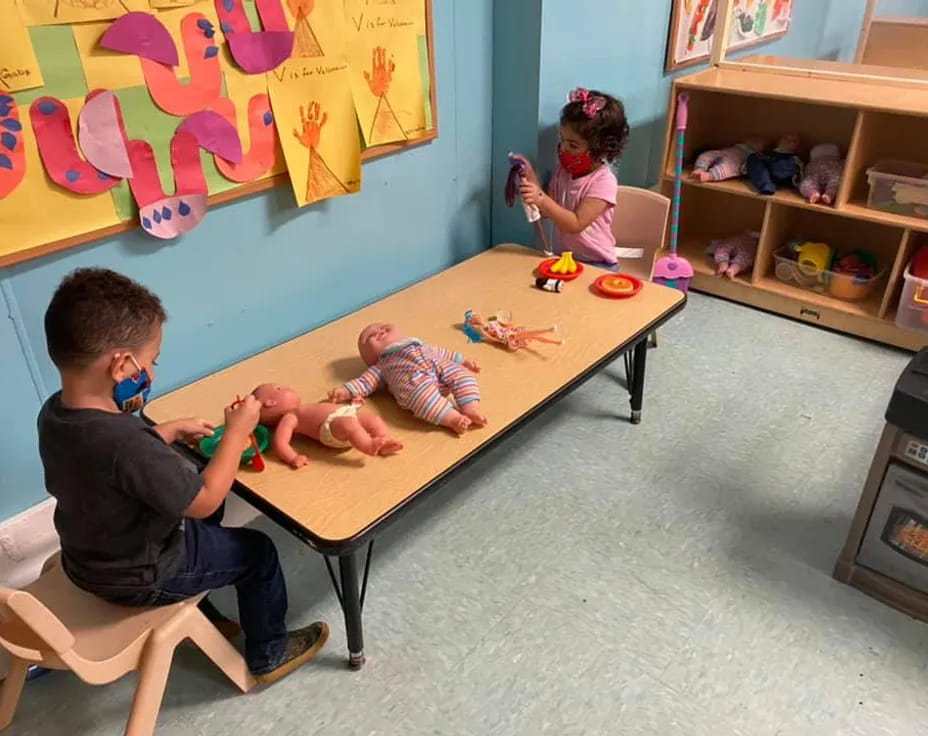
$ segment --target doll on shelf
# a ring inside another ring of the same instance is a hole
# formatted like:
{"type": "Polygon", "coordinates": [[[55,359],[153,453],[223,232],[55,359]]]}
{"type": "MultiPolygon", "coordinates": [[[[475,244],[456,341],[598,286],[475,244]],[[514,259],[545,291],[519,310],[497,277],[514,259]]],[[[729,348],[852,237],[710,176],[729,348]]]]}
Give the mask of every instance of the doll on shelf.
{"type": "Polygon", "coordinates": [[[832,205],[836,202],[844,171],[845,162],[841,157],[840,148],[836,144],[827,143],[815,146],[812,150],[810,156],[810,162],[806,168],[804,176],[799,186],[800,193],[809,203],[816,204],[832,205]]]}
{"type": "Polygon", "coordinates": [[[745,166],[749,156],[764,149],[765,144],[762,138],[753,137],[748,139],[744,142],[724,149],[704,151],[697,159],[694,166],[693,177],[702,183],[722,181],[742,177],[745,172],[745,166]]]}
{"type": "Polygon", "coordinates": [[[803,164],[798,154],[800,147],[800,138],[794,134],[787,134],[782,137],[772,152],[759,152],[749,155],[746,164],[746,173],[751,183],[759,193],[769,196],[775,194],[779,189],[799,185],[803,175],[803,164]]]}
{"type": "Polygon", "coordinates": [[[363,328],[358,340],[358,351],[369,368],[361,376],[331,391],[329,399],[340,404],[370,395],[382,385],[386,386],[399,405],[424,421],[450,429],[460,435],[472,426],[481,427],[488,423],[481,409],[479,385],[474,374],[480,370],[475,361],[466,359],[459,353],[426,344],[401,332],[394,324],[376,323],[363,328]]]}
{"type": "Polygon", "coordinates": [[[740,274],[749,271],[754,264],[759,243],[760,233],[750,231],[727,239],[712,241],[707,253],[712,256],[715,262],[718,276],[726,276],[732,280],[740,274]]]}
{"type": "Polygon", "coordinates": [[[465,314],[464,330],[471,342],[481,342],[485,340],[503,345],[514,351],[527,347],[532,341],[549,344],[563,345],[564,340],[546,336],[559,334],[559,327],[555,325],[545,329],[531,330],[513,325],[511,315],[503,312],[497,314],[495,318],[486,319],[480,314],[469,310],[465,314]]]}
{"type": "Polygon", "coordinates": [[[328,402],[316,403],[303,403],[298,393],[294,389],[267,382],[257,387],[252,393],[261,403],[260,423],[274,428],[272,446],[275,453],[281,460],[296,469],[307,465],[308,459],[292,448],[291,441],[294,434],[306,436],[328,447],[335,449],[345,449],[352,447],[367,455],[382,456],[395,454],[403,449],[402,443],[389,438],[386,426],[380,417],[360,409],[360,400],[342,406],[328,402]]]}

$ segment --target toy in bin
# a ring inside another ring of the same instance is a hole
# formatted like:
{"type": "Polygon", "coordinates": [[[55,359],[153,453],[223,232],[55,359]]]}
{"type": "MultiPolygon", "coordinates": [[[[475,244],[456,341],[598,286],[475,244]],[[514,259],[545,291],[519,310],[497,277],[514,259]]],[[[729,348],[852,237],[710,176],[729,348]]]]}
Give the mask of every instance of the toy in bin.
{"type": "Polygon", "coordinates": [[[904,285],[896,318],[897,326],[908,329],[928,330],[928,246],[922,246],[918,251],[906,270],[904,277],[904,285]]]}
{"type": "Polygon", "coordinates": [[[488,319],[469,309],[465,314],[464,331],[471,343],[477,343],[487,341],[504,345],[510,350],[518,350],[527,347],[530,342],[537,342],[558,345],[563,345],[565,341],[562,328],[555,324],[547,328],[531,330],[524,327],[514,326],[511,313],[504,311],[497,312],[495,316],[488,319]]]}
{"type": "Polygon", "coordinates": [[[824,290],[835,253],[834,249],[826,243],[806,241],[799,239],[791,242],[775,254],[775,272],[778,279],[786,283],[793,283],[806,289],[824,290]]]}
{"type": "Polygon", "coordinates": [[[857,250],[835,261],[831,272],[828,286],[830,295],[849,301],[857,301],[865,298],[872,292],[872,287],[879,275],[877,259],[869,252],[861,250],[857,250]]]}

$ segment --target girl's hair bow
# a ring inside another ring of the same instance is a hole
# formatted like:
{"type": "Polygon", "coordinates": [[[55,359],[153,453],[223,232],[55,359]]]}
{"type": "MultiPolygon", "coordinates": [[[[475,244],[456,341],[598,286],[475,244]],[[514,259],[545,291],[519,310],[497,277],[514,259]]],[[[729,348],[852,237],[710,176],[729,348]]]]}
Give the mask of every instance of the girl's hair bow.
{"type": "Polygon", "coordinates": [[[587,117],[591,119],[595,117],[606,105],[606,99],[599,95],[590,94],[590,91],[584,88],[578,87],[570,92],[567,100],[571,103],[582,103],[582,108],[587,117]]]}

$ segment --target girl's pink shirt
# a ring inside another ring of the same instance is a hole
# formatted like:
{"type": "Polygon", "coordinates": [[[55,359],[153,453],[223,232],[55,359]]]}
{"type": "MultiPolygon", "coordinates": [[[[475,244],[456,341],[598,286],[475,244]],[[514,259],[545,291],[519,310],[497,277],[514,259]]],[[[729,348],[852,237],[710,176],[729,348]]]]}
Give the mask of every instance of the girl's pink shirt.
{"type": "Polygon", "coordinates": [[[617,200],[618,181],[610,167],[604,164],[586,176],[575,178],[559,165],[552,180],[550,196],[559,204],[567,209],[575,212],[583,200],[591,197],[605,201],[608,205],[601,215],[583,231],[578,234],[565,233],[557,231],[555,250],[558,254],[571,250],[577,259],[583,262],[616,264],[617,260],[615,253],[615,240],[612,230],[614,211],[617,200]]]}

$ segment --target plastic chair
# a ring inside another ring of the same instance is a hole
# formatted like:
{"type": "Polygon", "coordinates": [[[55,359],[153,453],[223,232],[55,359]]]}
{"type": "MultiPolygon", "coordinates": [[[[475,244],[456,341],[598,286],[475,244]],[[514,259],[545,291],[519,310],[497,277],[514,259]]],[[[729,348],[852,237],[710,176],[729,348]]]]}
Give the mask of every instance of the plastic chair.
{"type": "Polygon", "coordinates": [[[164,607],[132,608],[110,604],[78,588],[69,581],[57,559],[47,562],[41,578],[21,591],[0,587],[0,643],[12,656],[12,665],[0,691],[0,731],[10,725],[18,704],[28,668],[33,664],[51,669],[70,670],[86,683],[93,685],[110,684],[133,670],[139,673],[135,695],[125,732],[126,736],[150,736],[154,731],[175,648],[188,637],[245,693],[256,685],[243,658],[196,606],[202,596],[164,607]]]}
{"type": "Polygon", "coordinates": [[[664,243],[671,202],[669,198],[651,190],[625,186],[619,186],[613,221],[613,229],[621,271],[647,281],[651,280],[655,260],[664,243]],[[628,257],[629,251],[638,251],[634,257],[628,257]]]}

